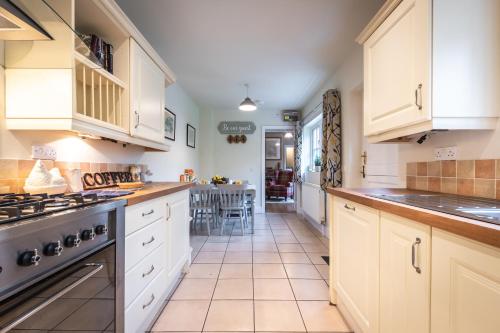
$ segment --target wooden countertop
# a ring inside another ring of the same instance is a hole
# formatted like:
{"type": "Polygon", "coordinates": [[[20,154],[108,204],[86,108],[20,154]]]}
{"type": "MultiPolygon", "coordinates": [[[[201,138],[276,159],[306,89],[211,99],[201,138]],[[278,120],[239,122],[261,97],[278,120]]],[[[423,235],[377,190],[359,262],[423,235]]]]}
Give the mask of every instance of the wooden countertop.
{"type": "Polygon", "coordinates": [[[160,197],[178,192],[184,190],[188,189],[194,185],[192,183],[170,182],[153,182],[145,185],[142,189],[134,191],[134,194],[133,194],[118,198],[118,199],[127,201],[127,205],[132,205],[160,197]]]}
{"type": "Polygon", "coordinates": [[[327,188],[328,193],[369,207],[406,218],[444,230],[484,243],[500,248],[500,225],[493,224],[429,210],[384,200],[367,196],[367,194],[414,194],[431,193],[429,192],[419,191],[404,189],[386,189],[388,188],[361,189],[327,188]]]}

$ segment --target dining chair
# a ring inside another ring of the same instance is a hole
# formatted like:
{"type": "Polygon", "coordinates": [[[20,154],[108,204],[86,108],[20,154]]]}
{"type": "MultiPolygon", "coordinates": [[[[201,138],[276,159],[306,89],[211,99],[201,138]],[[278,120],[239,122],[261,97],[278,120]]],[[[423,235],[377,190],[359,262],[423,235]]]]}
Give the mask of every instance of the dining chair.
{"type": "Polygon", "coordinates": [[[217,226],[218,216],[218,212],[216,206],[216,200],[214,200],[214,192],[211,185],[196,185],[190,189],[190,208],[193,218],[193,224],[195,228],[198,219],[198,215],[200,215],[200,223],[202,226],[204,217],[207,225],[207,232],[210,237],[210,215],[216,227],[217,226]]]}
{"type": "Polygon", "coordinates": [[[244,235],[245,224],[246,216],[246,191],[247,185],[239,185],[227,184],[225,185],[218,185],[219,195],[219,208],[222,212],[222,221],[220,227],[221,229],[220,234],[223,235],[224,226],[226,221],[230,219],[232,214],[237,214],[240,220],[242,235],[244,235]]]}

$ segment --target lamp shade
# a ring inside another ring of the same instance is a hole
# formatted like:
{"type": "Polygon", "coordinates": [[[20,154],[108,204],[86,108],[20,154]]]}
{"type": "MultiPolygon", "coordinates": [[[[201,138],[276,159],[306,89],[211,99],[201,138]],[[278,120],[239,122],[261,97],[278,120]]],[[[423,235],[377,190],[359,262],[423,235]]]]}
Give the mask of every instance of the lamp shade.
{"type": "Polygon", "coordinates": [[[257,110],[257,107],[255,103],[248,97],[247,96],[239,106],[239,110],[244,111],[253,111],[257,110]]]}

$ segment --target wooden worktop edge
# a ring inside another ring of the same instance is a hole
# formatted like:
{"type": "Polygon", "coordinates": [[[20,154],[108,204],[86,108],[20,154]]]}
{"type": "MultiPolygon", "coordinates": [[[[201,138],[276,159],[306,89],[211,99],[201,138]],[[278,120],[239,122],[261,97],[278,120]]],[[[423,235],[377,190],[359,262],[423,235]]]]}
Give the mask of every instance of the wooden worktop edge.
{"type": "Polygon", "coordinates": [[[127,206],[129,206],[137,204],[164,196],[186,190],[192,187],[194,185],[191,183],[151,183],[153,184],[148,184],[142,189],[137,191],[133,194],[120,198],[121,199],[125,199],[127,202],[127,206]]]}
{"type": "Polygon", "coordinates": [[[421,223],[447,231],[473,240],[500,248],[500,226],[498,225],[438,212],[388,201],[375,198],[369,197],[364,193],[342,188],[328,188],[327,193],[382,211],[396,215],[421,223]]]}

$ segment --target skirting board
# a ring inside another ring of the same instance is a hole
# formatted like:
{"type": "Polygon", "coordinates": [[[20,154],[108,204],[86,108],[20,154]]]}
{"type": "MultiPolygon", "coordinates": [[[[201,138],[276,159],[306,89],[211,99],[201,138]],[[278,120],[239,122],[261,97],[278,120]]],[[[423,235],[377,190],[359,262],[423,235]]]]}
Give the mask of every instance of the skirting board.
{"type": "Polygon", "coordinates": [[[301,211],[300,214],[308,223],[309,225],[318,231],[321,235],[325,237],[329,237],[326,226],[318,223],[306,213],[303,211],[301,211]]]}

